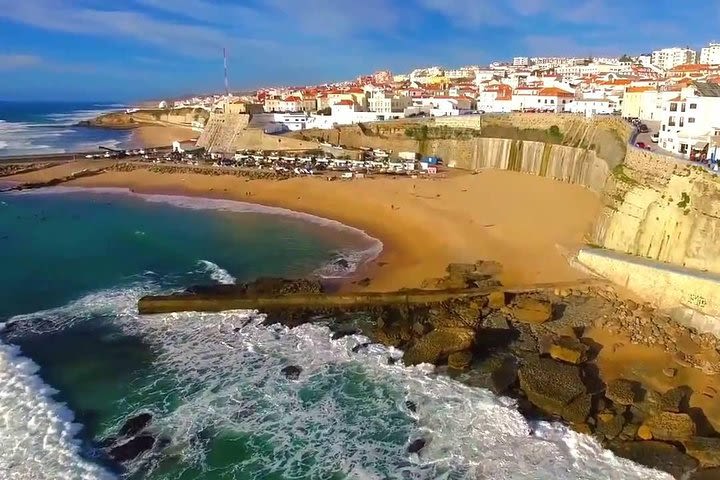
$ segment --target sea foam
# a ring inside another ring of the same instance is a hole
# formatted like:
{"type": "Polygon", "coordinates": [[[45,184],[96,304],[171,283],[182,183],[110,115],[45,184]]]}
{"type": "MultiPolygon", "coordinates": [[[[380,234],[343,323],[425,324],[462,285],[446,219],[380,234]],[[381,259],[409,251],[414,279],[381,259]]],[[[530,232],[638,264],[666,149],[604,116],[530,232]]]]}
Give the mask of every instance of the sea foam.
{"type": "MultiPolygon", "coordinates": [[[[99,292],[59,308],[42,312],[37,317],[53,319],[49,328],[63,328],[113,308],[113,322],[129,335],[139,335],[157,348],[156,379],[174,379],[173,398],[181,399],[178,408],[160,413],[154,427],[171,440],[170,449],[195,468],[204,468],[207,460],[207,444],[197,440],[210,433],[244,437],[251,455],[240,458],[228,471],[213,471],[213,475],[231,475],[234,470],[251,473],[242,478],[262,479],[274,473],[289,477],[328,478],[337,473],[348,478],[379,479],[615,479],[670,480],[671,476],[639,466],[604,449],[593,439],[555,423],[540,422],[530,423],[517,411],[514,401],[436,374],[429,365],[406,368],[399,362],[388,363],[388,358],[400,359],[402,351],[373,344],[354,353],[353,348],[369,340],[358,335],[333,340],[328,327],[311,323],[292,329],[263,325],[264,316],[252,310],[220,313],[182,313],[139,317],[134,306],[139,296],[158,289],[142,282],[127,288],[99,292]],[[303,368],[298,381],[288,381],[280,370],[291,364],[303,368]],[[406,453],[407,443],[419,437],[428,442],[419,455],[406,453]],[[417,406],[415,413],[404,406],[409,399],[417,406]]],[[[33,323],[32,316],[15,317],[14,336],[33,323]]]]}
{"type": "Polygon", "coordinates": [[[228,271],[220,267],[216,264],[210,261],[206,260],[199,260],[198,265],[202,267],[205,272],[209,273],[210,278],[221,284],[225,284],[230,285],[235,284],[236,280],[228,271]]]}
{"type": "Polygon", "coordinates": [[[108,472],[82,458],[80,442],[75,438],[80,426],[74,423],[74,414],[62,404],[56,402],[51,398],[57,392],[43,382],[37,374],[39,367],[30,360],[22,356],[18,347],[0,342],[0,433],[0,478],[23,480],[43,480],[70,479],[85,480],[114,478],[108,472]]]}

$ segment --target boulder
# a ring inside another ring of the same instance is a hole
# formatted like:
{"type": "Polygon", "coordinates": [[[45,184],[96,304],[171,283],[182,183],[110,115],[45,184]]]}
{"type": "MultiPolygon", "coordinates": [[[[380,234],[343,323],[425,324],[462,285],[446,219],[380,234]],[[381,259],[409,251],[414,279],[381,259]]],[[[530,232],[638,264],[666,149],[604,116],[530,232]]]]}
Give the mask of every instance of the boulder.
{"type": "Polygon", "coordinates": [[[554,360],[537,356],[527,356],[519,370],[520,385],[529,400],[538,407],[547,412],[562,415],[571,402],[585,393],[585,387],[578,367],[558,362],[554,360]]]}
{"type": "Polygon", "coordinates": [[[485,261],[481,260],[476,262],[475,267],[474,273],[484,275],[494,276],[498,275],[502,272],[503,268],[501,264],[497,262],[493,261],[485,261]]]}
{"type": "Polygon", "coordinates": [[[406,408],[410,411],[414,413],[417,411],[417,407],[416,403],[410,400],[406,400],[405,403],[406,408]]]}
{"type": "Polygon", "coordinates": [[[660,396],[659,408],[663,411],[677,413],[681,412],[686,406],[687,401],[692,391],[686,386],[681,386],[669,390],[660,396]]]}
{"type": "Polygon", "coordinates": [[[417,453],[425,447],[426,443],[425,439],[420,438],[415,440],[410,443],[407,449],[408,453],[417,453]]]}
{"type": "Polygon", "coordinates": [[[691,439],[696,433],[696,425],[689,415],[681,413],[662,412],[647,419],[644,423],[650,430],[654,439],[670,441],[683,440],[691,439]]]}
{"type": "Polygon", "coordinates": [[[609,440],[613,440],[620,435],[625,425],[625,419],[622,414],[606,413],[600,413],[597,417],[596,431],[601,434],[609,440]]]}
{"type": "Polygon", "coordinates": [[[337,260],[332,264],[342,270],[346,270],[350,268],[350,264],[347,259],[341,258],[337,260]]]}
{"type": "Polygon", "coordinates": [[[499,309],[506,306],[507,301],[506,300],[506,293],[503,291],[493,291],[488,296],[489,306],[494,309],[499,309]]]}
{"type": "Polygon", "coordinates": [[[291,365],[283,368],[281,372],[287,379],[292,380],[298,380],[302,371],[302,367],[291,365]]]}
{"type": "Polygon", "coordinates": [[[610,449],[620,456],[645,466],[667,472],[677,478],[684,478],[688,473],[693,471],[697,468],[698,462],[693,458],[681,452],[673,445],[661,442],[653,441],[631,442],[617,442],[610,445],[610,449]]]}
{"type": "Polygon", "coordinates": [[[414,365],[422,363],[427,363],[436,364],[450,354],[472,348],[475,340],[475,330],[467,328],[439,328],[429,333],[418,340],[405,352],[403,358],[405,365],[414,365]]]}
{"type": "Polygon", "coordinates": [[[567,420],[569,422],[577,424],[583,424],[587,419],[589,417],[592,410],[592,395],[588,394],[584,394],[579,396],[564,407],[560,413],[563,419],[567,420]]]}
{"type": "Polygon", "coordinates": [[[114,446],[108,453],[113,460],[120,463],[129,461],[136,458],[153,447],[155,443],[155,438],[149,435],[141,435],[132,438],[124,443],[114,446]]]}
{"type": "Polygon", "coordinates": [[[698,460],[703,468],[714,467],[720,467],[720,438],[712,437],[694,437],[682,442],[688,455],[698,460]]]}
{"type": "Polygon", "coordinates": [[[642,440],[650,440],[653,438],[652,433],[649,427],[645,425],[642,425],[638,428],[637,433],[637,437],[641,439],[642,440]]]}
{"type": "Polygon", "coordinates": [[[552,306],[550,302],[527,297],[519,297],[510,308],[511,315],[517,320],[521,322],[533,324],[541,324],[551,319],[552,315],[552,306]]]}
{"type": "Polygon", "coordinates": [[[471,351],[465,350],[466,351],[457,352],[453,353],[448,356],[448,366],[455,370],[463,370],[469,367],[472,361],[473,355],[471,351]]]}
{"type": "Polygon", "coordinates": [[[464,276],[472,273],[476,271],[476,265],[474,264],[454,263],[450,263],[446,268],[446,272],[451,276],[464,276]]]}
{"type": "Polygon", "coordinates": [[[588,356],[589,347],[578,340],[577,338],[568,336],[561,336],[551,341],[548,350],[548,352],[552,358],[572,364],[579,364],[585,362],[588,356]]]}
{"type": "Polygon", "coordinates": [[[497,395],[503,394],[513,386],[517,382],[518,376],[518,367],[516,359],[514,357],[508,356],[503,359],[495,369],[491,372],[491,382],[490,389],[497,395]]]}
{"type": "Polygon", "coordinates": [[[626,406],[634,404],[639,399],[641,392],[641,388],[640,383],[624,379],[617,379],[608,383],[605,393],[606,397],[616,404],[626,406]]]}
{"type": "Polygon", "coordinates": [[[429,322],[436,328],[451,327],[477,328],[481,322],[481,311],[484,305],[483,301],[454,300],[444,302],[440,305],[430,310],[428,317],[429,322]]]}
{"type": "Polygon", "coordinates": [[[152,420],[152,414],[146,412],[127,419],[119,431],[119,436],[133,436],[138,434],[148,426],[152,420]]]}

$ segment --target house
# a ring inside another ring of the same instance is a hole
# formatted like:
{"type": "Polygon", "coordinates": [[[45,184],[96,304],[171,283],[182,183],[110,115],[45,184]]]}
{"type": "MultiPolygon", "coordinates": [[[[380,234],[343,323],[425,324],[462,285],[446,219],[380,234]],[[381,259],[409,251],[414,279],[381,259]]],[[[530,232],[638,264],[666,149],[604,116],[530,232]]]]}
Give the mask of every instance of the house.
{"type": "Polygon", "coordinates": [[[710,143],[714,144],[720,129],[720,85],[703,82],[695,82],[682,89],[679,95],[664,104],[659,135],[659,145],[664,149],[690,159],[705,159],[708,155],[708,148],[710,143]]]}
{"type": "Polygon", "coordinates": [[[576,99],[571,101],[565,105],[564,111],[570,113],[579,114],[587,117],[591,117],[597,115],[609,115],[613,114],[615,110],[614,106],[609,99],[597,99],[586,98],[582,99],[576,99]]]}
{"type": "Polygon", "coordinates": [[[668,76],[672,78],[693,78],[698,79],[707,75],[710,73],[710,65],[704,64],[682,64],[674,67],[668,71],[668,76]]]}
{"type": "Polygon", "coordinates": [[[574,94],[562,89],[555,87],[549,87],[545,88],[539,87],[519,87],[513,92],[512,101],[514,111],[538,111],[559,113],[563,112],[566,104],[574,98],[574,94]]]}
{"type": "Polygon", "coordinates": [[[381,91],[382,92],[375,91],[368,100],[369,111],[377,113],[383,114],[388,118],[392,117],[397,118],[401,117],[405,109],[413,104],[411,97],[400,95],[394,95],[381,91]]]}
{"type": "Polygon", "coordinates": [[[512,111],[512,88],[508,85],[498,84],[500,85],[490,86],[478,94],[477,101],[477,109],[485,112],[502,113],[508,113],[512,111]]]}

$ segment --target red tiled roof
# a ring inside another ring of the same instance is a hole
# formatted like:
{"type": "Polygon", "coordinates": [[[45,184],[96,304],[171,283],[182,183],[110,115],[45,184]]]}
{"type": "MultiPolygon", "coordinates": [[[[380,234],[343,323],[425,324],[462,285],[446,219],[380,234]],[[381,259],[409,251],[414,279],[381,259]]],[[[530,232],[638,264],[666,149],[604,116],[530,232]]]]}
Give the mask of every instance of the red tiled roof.
{"type": "Polygon", "coordinates": [[[683,64],[672,68],[670,71],[673,72],[694,72],[704,70],[708,70],[710,65],[704,64],[683,64]]]}
{"type": "Polygon", "coordinates": [[[556,87],[549,87],[543,89],[539,91],[538,96],[543,96],[564,97],[574,97],[574,94],[563,90],[556,87]]]}
{"type": "Polygon", "coordinates": [[[338,102],[334,105],[350,106],[353,106],[354,104],[355,103],[351,100],[342,100],[338,102]]]}
{"type": "Polygon", "coordinates": [[[648,91],[652,91],[656,90],[655,87],[649,86],[636,86],[632,87],[629,87],[626,89],[626,93],[639,93],[648,91]]]}
{"type": "Polygon", "coordinates": [[[298,97],[294,96],[290,96],[286,98],[285,97],[285,101],[290,102],[298,102],[302,101],[302,99],[298,97]]]}

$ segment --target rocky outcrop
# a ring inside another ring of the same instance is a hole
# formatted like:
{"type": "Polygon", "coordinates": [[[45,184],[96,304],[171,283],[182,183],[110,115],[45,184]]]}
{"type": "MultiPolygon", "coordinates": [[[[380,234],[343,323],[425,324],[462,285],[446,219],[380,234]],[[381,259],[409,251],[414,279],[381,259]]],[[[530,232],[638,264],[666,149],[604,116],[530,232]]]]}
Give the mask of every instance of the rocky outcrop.
{"type": "Polygon", "coordinates": [[[514,301],[510,308],[510,314],[517,320],[524,323],[539,324],[543,323],[551,319],[552,315],[552,305],[549,301],[528,297],[520,297],[514,301]]]}
{"type": "Polygon", "coordinates": [[[451,328],[439,328],[429,333],[421,338],[405,352],[403,358],[405,365],[414,365],[422,363],[427,363],[434,364],[445,358],[450,354],[467,350],[473,347],[475,340],[475,333],[474,329],[453,327],[451,328]]]}
{"type": "Polygon", "coordinates": [[[572,402],[585,394],[586,390],[578,367],[557,362],[553,360],[536,356],[529,356],[524,359],[519,371],[520,386],[531,402],[546,412],[564,417],[571,417],[570,421],[577,421],[576,411],[577,406],[571,406],[572,402]]]}
{"type": "Polygon", "coordinates": [[[687,454],[698,460],[703,468],[716,467],[720,467],[720,438],[714,437],[709,438],[705,437],[694,437],[690,439],[682,442],[687,454]]]}
{"type": "Polygon", "coordinates": [[[648,419],[643,423],[650,431],[654,439],[671,441],[682,440],[687,440],[696,435],[696,426],[693,420],[688,414],[682,413],[662,412],[648,419]]]}
{"type": "Polygon", "coordinates": [[[631,381],[624,379],[616,379],[608,384],[605,392],[605,396],[616,404],[626,406],[632,405],[639,400],[642,394],[641,385],[637,382],[631,381]]]}
{"type": "Polygon", "coordinates": [[[548,350],[549,355],[554,359],[566,362],[572,364],[579,364],[585,362],[590,348],[575,337],[561,336],[551,341],[551,344],[548,350]]]}
{"type": "Polygon", "coordinates": [[[643,442],[622,442],[611,444],[611,448],[616,454],[646,466],[667,472],[679,479],[696,469],[699,463],[693,458],[683,453],[674,446],[669,444],[655,441],[645,441],[643,442]]]}

